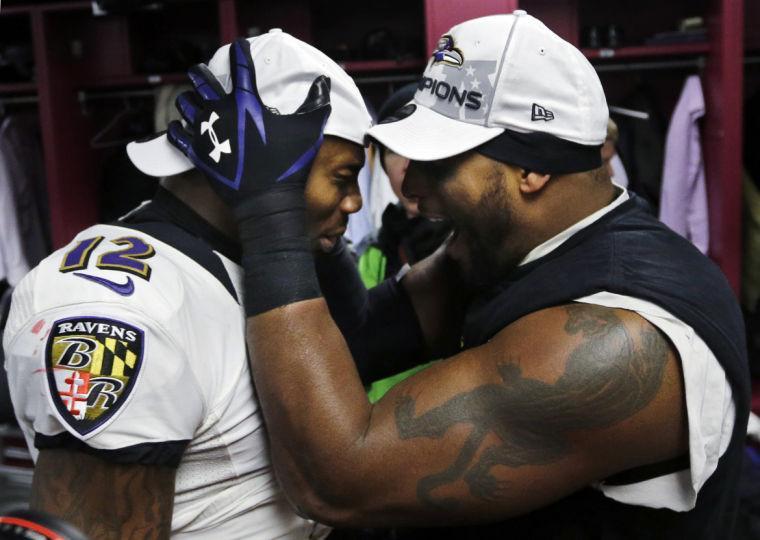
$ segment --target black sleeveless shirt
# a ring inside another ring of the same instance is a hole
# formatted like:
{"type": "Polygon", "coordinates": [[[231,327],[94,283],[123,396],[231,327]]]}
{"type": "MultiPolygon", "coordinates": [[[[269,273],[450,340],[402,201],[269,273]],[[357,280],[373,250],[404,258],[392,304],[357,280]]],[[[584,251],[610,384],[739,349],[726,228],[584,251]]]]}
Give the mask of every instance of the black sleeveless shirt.
{"type": "MultiPolygon", "coordinates": [[[[520,517],[492,525],[432,530],[398,531],[403,538],[505,538],[620,539],[651,538],[718,539],[731,538],[738,500],[737,487],[749,411],[750,391],[745,336],[740,309],[732,290],[718,267],[683,238],[673,232],[646,211],[646,204],[633,195],[630,199],[575,235],[549,254],[516,269],[500,283],[473,301],[467,310],[463,335],[464,348],[475,347],[485,343],[503,328],[527,314],[603,291],[639,298],[656,304],[693,328],[709,347],[722,366],[732,389],[736,412],[734,428],[728,449],[720,459],[716,470],[700,490],[695,508],[687,513],[629,505],[612,500],[589,487],[551,505],[520,517]]],[[[650,466],[616,476],[610,483],[632,483],[689,466],[687,459],[650,466]]]]}

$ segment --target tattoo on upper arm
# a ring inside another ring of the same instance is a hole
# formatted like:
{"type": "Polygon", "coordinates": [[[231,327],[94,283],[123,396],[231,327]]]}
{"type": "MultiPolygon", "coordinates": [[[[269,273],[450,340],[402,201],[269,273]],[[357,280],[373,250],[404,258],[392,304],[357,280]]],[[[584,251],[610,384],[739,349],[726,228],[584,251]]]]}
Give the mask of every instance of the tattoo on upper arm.
{"type": "Polygon", "coordinates": [[[492,468],[498,465],[510,467],[547,464],[558,460],[572,452],[568,435],[577,430],[600,428],[618,423],[644,408],[654,398],[661,385],[670,347],[665,339],[652,325],[643,325],[639,331],[628,330],[613,310],[592,305],[574,304],[565,307],[568,317],[564,330],[569,335],[580,335],[583,340],[568,356],[564,372],[554,384],[523,377],[519,363],[510,361],[498,366],[502,380],[501,384],[487,384],[454,396],[441,405],[415,417],[415,398],[406,394],[396,403],[395,418],[400,439],[420,437],[440,438],[456,423],[470,424],[473,428],[454,462],[444,470],[422,478],[417,485],[418,499],[425,504],[443,509],[455,508],[457,501],[433,494],[437,488],[464,479],[472,495],[481,499],[496,501],[506,496],[509,486],[492,475],[492,468]],[[499,442],[485,449],[474,459],[487,434],[495,434],[499,442]]]}
{"type": "Polygon", "coordinates": [[[31,507],[60,517],[74,525],[92,539],[160,539],[169,538],[172,516],[174,492],[174,470],[167,467],[135,465],[118,465],[106,463],[93,456],[65,450],[44,450],[40,454],[36,467],[32,489],[31,507]]]}

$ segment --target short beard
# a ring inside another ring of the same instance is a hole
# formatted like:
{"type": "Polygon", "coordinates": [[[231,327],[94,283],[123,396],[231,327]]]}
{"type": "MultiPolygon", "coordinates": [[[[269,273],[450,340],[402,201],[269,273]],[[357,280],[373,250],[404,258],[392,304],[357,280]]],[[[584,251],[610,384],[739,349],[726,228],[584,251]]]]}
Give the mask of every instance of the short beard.
{"type": "Polygon", "coordinates": [[[495,169],[485,180],[487,186],[476,206],[468,211],[468,216],[460,220],[456,220],[460,225],[468,240],[469,261],[468,268],[463,268],[463,277],[468,289],[472,292],[481,291],[494,285],[504,278],[519,262],[519,257],[509,252],[506,245],[507,236],[514,226],[514,218],[508,194],[502,184],[502,171],[495,169]]]}

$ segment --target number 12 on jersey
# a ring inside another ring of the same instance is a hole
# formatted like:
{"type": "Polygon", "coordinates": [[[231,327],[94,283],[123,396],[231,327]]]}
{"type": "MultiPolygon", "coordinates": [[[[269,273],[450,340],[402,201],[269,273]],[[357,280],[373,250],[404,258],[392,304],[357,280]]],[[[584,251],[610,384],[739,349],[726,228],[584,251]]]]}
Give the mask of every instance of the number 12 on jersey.
{"type": "MultiPolygon", "coordinates": [[[[99,256],[95,265],[98,269],[107,269],[127,272],[149,281],[151,274],[151,267],[143,261],[150,258],[156,253],[152,245],[146,243],[138,237],[122,237],[110,241],[116,246],[127,246],[123,249],[119,249],[106,252],[99,256]]],[[[85,269],[89,264],[91,256],[96,247],[104,240],[104,236],[98,236],[79,241],[73,248],[66,253],[58,270],[64,273],[85,269]]]]}

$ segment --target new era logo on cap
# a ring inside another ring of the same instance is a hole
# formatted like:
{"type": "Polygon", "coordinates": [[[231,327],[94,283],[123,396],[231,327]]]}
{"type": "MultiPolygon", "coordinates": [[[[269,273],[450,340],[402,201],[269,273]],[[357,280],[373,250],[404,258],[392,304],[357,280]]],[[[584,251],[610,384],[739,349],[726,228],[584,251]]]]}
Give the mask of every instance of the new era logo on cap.
{"type": "Polygon", "coordinates": [[[536,121],[540,120],[549,121],[554,119],[554,115],[553,112],[533,102],[532,107],[531,121],[536,121]]]}

